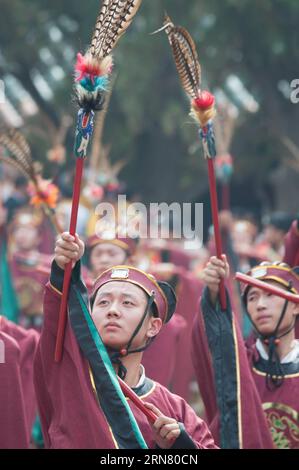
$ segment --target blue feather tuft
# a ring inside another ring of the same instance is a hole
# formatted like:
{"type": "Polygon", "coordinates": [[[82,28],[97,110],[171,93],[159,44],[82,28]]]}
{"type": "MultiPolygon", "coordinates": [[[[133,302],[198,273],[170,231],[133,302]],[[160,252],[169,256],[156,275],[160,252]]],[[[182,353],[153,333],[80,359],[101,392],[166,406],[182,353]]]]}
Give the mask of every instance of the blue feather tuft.
{"type": "Polygon", "coordinates": [[[106,91],[108,87],[109,81],[108,75],[104,75],[104,76],[95,77],[92,81],[90,77],[85,77],[79,82],[82,87],[89,92],[94,92],[99,90],[106,91]]]}

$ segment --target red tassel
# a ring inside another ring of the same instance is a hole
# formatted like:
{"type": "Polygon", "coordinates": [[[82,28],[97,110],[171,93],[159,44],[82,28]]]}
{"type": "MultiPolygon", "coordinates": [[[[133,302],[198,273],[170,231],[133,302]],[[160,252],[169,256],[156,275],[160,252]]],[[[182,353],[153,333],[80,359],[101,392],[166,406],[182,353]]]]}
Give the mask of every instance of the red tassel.
{"type": "Polygon", "coordinates": [[[77,53],[77,61],[75,66],[75,70],[78,74],[78,77],[76,77],[75,81],[81,81],[84,77],[89,76],[93,82],[94,78],[103,75],[103,73],[100,67],[98,62],[87,60],[81,53],[77,53]]]}
{"type": "Polygon", "coordinates": [[[202,91],[199,96],[199,97],[194,100],[193,102],[195,106],[201,110],[206,110],[214,106],[215,102],[215,97],[210,92],[206,91],[202,91]]]}

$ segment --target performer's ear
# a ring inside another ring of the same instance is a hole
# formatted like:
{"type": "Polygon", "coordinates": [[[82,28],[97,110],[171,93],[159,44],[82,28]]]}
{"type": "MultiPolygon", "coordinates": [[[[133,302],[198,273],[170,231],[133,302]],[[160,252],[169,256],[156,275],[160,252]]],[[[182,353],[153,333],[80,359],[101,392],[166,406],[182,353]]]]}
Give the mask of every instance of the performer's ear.
{"type": "Polygon", "coordinates": [[[150,338],[155,337],[159,332],[163,324],[161,318],[151,317],[149,321],[149,325],[147,331],[147,337],[150,338]]]}
{"type": "Polygon", "coordinates": [[[299,303],[293,303],[293,315],[298,317],[297,318],[298,320],[299,314],[299,303]]]}

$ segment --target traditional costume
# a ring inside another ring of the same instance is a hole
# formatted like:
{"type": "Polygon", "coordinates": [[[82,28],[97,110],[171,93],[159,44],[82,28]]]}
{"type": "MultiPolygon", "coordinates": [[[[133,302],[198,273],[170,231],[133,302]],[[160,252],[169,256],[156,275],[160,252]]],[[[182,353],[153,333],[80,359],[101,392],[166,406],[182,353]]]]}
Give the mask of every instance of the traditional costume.
{"type": "Polygon", "coordinates": [[[287,264],[292,267],[299,266],[299,218],[296,220],[294,220],[289,231],[288,232],[285,237],[285,252],[283,260],[287,264]]]}
{"type": "Polygon", "coordinates": [[[8,257],[10,270],[13,280],[14,289],[16,293],[19,307],[19,317],[18,322],[25,328],[34,328],[40,331],[43,320],[42,314],[43,306],[43,296],[44,290],[48,277],[47,273],[50,269],[52,256],[43,254],[39,252],[39,242],[34,241],[34,245],[28,252],[20,251],[14,241],[14,231],[23,228],[32,227],[39,235],[42,240],[42,228],[41,224],[43,219],[39,217],[37,212],[27,209],[17,213],[11,224],[9,231],[9,240],[8,257]]]}
{"type": "Polygon", "coordinates": [[[0,414],[1,418],[0,435],[0,448],[3,449],[29,448],[32,428],[36,413],[36,403],[33,382],[33,359],[37,346],[39,335],[33,330],[25,330],[1,316],[0,319],[0,349],[1,353],[0,362],[0,414]]]}
{"type": "MultiPolygon", "coordinates": [[[[119,365],[119,374],[126,374],[121,364],[121,357],[133,352],[130,345],[146,316],[151,304],[155,305],[158,313],[164,322],[172,315],[175,307],[175,299],[170,287],[164,283],[159,283],[145,273],[133,267],[119,266],[106,271],[96,280],[92,302],[98,289],[109,281],[131,282],[145,291],[148,296],[148,303],[145,314],[124,351],[109,351],[109,356],[88,310],[88,295],[85,287],[80,279],[79,262],[73,271],[69,302],[69,320],[65,334],[65,350],[60,364],[55,364],[53,360],[63,277],[63,271],[53,262],[51,281],[46,288],[44,311],[45,321],[40,343],[35,361],[35,384],[46,448],[124,448],[155,447],[152,429],[147,419],[136,406],[129,401],[130,408],[117,386],[117,378],[110,360],[119,365]]],[[[134,390],[140,398],[156,405],[164,414],[174,418],[182,423],[181,434],[175,443],[175,447],[188,448],[215,448],[213,440],[206,425],[182,399],[172,394],[161,385],[147,378],[142,374],[139,383],[134,390]]]]}
{"type": "MultiPolygon", "coordinates": [[[[294,220],[289,231],[285,237],[285,252],[283,260],[284,262],[293,267],[295,266],[299,266],[299,218],[296,220],[294,220]]],[[[295,334],[296,338],[299,338],[299,321],[297,320],[295,327],[295,334]]]]}
{"type": "MultiPolygon", "coordinates": [[[[221,446],[227,448],[299,448],[299,429],[298,425],[299,407],[298,393],[299,389],[299,343],[295,342],[292,351],[283,360],[279,360],[275,348],[279,337],[277,331],[265,338],[258,333],[261,338],[246,351],[239,328],[228,299],[228,308],[222,312],[218,302],[215,308],[211,303],[208,289],[205,289],[201,301],[201,314],[195,319],[193,335],[193,359],[201,392],[207,409],[208,423],[214,422],[214,437],[218,435],[221,446]],[[262,341],[266,341],[269,346],[269,353],[265,350],[262,341]],[[207,376],[203,377],[203,370],[207,370],[207,376]]],[[[250,276],[263,281],[274,280],[294,293],[299,294],[299,276],[294,270],[283,265],[262,265],[252,269],[250,276]]],[[[286,306],[282,312],[280,322],[284,314],[286,306]]]]}

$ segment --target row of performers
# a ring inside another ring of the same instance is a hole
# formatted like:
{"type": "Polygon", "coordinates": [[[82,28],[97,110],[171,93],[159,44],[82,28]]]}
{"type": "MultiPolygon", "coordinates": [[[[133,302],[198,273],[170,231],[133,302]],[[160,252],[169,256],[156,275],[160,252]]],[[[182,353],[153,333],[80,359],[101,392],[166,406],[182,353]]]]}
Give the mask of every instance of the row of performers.
{"type": "MultiPolygon", "coordinates": [[[[27,214],[26,224],[19,223],[14,230],[14,239],[24,248],[15,252],[10,261],[15,278],[26,278],[29,302],[39,302],[39,290],[34,291],[37,284],[45,288],[43,327],[40,335],[40,323],[31,320],[37,315],[25,315],[20,320],[36,329],[25,330],[2,316],[0,332],[5,358],[0,365],[1,387],[0,408],[3,419],[0,434],[0,448],[25,448],[30,446],[32,427],[38,410],[45,448],[133,448],[143,446],[169,448],[242,448],[299,447],[297,384],[299,376],[299,345],[296,339],[296,316],[299,312],[298,304],[271,297],[261,289],[244,288],[239,299],[232,274],[227,280],[229,303],[226,311],[222,312],[218,304],[217,285],[228,270],[226,259],[218,262],[213,256],[196,277],[186,269],[184,253],[171,244],[155,250],[157,257],[173,262],[162,269],[159,263],[147,273],[132,265],[136,241],[118,236],[110,241],[95,236],[88,238],[86,251],[90,271],[80,267],[84,244],[77,236],[75,240],[65,233],[56,240],[54,263],[50,264],[50,257],[33,262],[31,256],[37,249],[26,249],[26,243],[39,237],[37,225],[27,214]],[[54,364],[54,351],[64,266],[72,258],[74,266],[64,353],[61,365],[54,364]],[[156,423],[151,423],[133,403],[126,404],[113,380],[115,370],[156,415],[156,423]],[[195,377],[206,409],[203,422],[187,403],[190,399],[190,384],[195,377]],[[242,338],[243,310],[249,315],[254,331],[247,340],[246,349],[242,338]]],[[[294,266],[298,263],[299,243],[298,221],[295,220],[286,238],[285,263],[268,263],[251,270],[250,275],[267,283],[274,283],[294,293],[299,294],[299,275],[294,266]]],[[[9,281],[2,283],[2,299],[7,293],[9,281]]]]}

